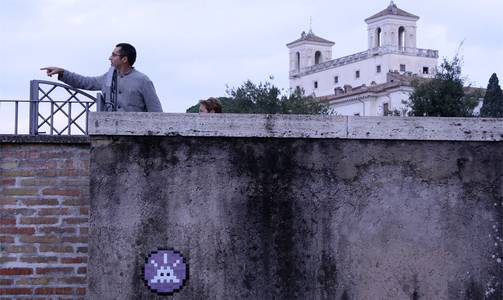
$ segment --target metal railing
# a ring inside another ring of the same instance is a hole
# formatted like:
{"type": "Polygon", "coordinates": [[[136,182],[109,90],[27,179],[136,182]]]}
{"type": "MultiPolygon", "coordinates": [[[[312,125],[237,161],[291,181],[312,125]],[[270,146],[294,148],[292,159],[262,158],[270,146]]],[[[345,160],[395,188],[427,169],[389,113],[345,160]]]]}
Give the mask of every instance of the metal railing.
{"type": "MultiPolygon", "coordinates": [[[[90,110],[96,110],[96,104],[97,98],[87,93],[75,88],[57,82],[38,80],[32,80],[30,83],[30,100],[0,100],[0,104],[14,103],[14,134],[19,134],[20,106],[26,103],[29,107],[29,129],[28,134],[33,135],[45,134],[54,135],[87,135],[88,131],[88,114],[90,110]]],[[[3,110],[2,113],[7,113],[3,110]]]]}

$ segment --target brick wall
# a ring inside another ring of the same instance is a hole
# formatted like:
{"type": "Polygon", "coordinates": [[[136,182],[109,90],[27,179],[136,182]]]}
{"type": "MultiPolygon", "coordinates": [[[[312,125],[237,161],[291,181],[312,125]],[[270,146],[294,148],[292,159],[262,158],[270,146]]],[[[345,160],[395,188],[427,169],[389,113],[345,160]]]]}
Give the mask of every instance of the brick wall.
{"type": "Polygon", "coordinates": [[[0,141],[0,299],[32,298],[37,299],[82,299],[86,292],[86,278],[88,254],[89,174],[89,143],[85,137],[67,137],[63,138],[45,137],[32,138],[12,137],[8,139],[4,136],[0,141]]]}

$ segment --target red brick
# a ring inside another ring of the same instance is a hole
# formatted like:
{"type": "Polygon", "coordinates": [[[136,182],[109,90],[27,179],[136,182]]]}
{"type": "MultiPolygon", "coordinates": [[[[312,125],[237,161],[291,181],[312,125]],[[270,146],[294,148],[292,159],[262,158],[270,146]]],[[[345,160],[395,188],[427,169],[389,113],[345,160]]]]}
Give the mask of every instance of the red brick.
{"type": "Polygon", "coordinates": [[[2,192],[3,195],[24,196],[27,195],[35,195],[38,193],[38,189],[36,188],[4,188],[2,192]]]}
{"type": "Polygon", "coordinates": [[[58,258],[55,256],[33,256],[31,257],[21,257],[20,260],[21,262],[32,263],[46,263],[57,262],[58,258]]]}
{"type": "Polygon", "coordinates": [[[66,264],[77,264],[86,263],[87,261],[87,257],[62,257],[61,259],[61,263],[66,264]]]}
{"type": "Polygon", "coordinates": [[[80,228],[79,230],[81,235],[87,235],[89,232],[89,228],[87,227],[80,227],[80,228]]]}
{"type": "Polygon", "coordinates": [[[0,285],[11,285],[13,284],[13,280],[11,279],[0,279],[0,285]]]}
{"type": "Polygon", "coordinates": [[[17,201],[16,198],[1,198],[0,201],[0,205],[15,205],[17,201]]]}
{"type": "Polygon", "coordinates": [[[42,158],[46,159],[57,158],[61,159],[64,158],[70,158],[74,156],[75,155],[74,151],[59,151],[57,152],[43,152],[39,153],[39,157],[42,158]]]}
{"type": "Polygon", "coordinates": [[[67,208],[40,208],[39,211],[38,215],[42,216],[55,215],[68,215],[69,213],[69,209],[67,208]]]}
{"type": "Polygon", "coordinates": [[[87,272],[87,268],[85,267],[80,267],[77,269],[77,273],[80,274],[86,274],[87,272]]]}
{"type": "Polygon", "coordinates": [[[18,170],[4,170],[2,171],[2,175],[5,177],[31,177],[36,176],[36,170],[32,169],[25,170],[21,170],[17,169],[18,170]]]}
{"type": "Polygon", "coordinates": [[[16,219],[14,218],[6,218],[2,217],[1,219],[0,217],[0,225],[15,225],[16,223],[16,219]]]}
{"type": "Polygon", "coordinates": [[[0,295],[31,295],[33,292],[34,291],[30,288],[0,288],[0,295]]]}
{"type": "Polygon", "coordinates": [[[73,293],[73,289],[71,288],[61,288],[63,287],[56,288],[50,287],[52,288],[46,287],[48,288],[43,287],[45,288],[39,288],[35,289],[35,294],[42,295],[70,295],[73,293]]]}
{"type": "Polygon", "coordinates": [[[14,158],[21,159],[34,158],[38,158],[40,153],[39,151],[26,151],[14,149],[13,151],[6,152],[2,152],[0,153],[0,157],[12,158],[13,160],[14,158]]]}
{"type": "Polygon", "coordinates": [[[23,186],[51,186],[56,185],[60,182],[56,179],[52,178],[28,178],[26,179],[21,179],[20,185],[23,186]]]}
{"type": "Polygon", "coordinates": [[[72,234],[76,233],[76,228],[72,227],[39,227],[38,230],[42,233],[47,233],[66,234],[64,233],[72,234]]]}
{"type": "Polygon", "coordinates": [[[88,215],[89,213],[89,207],[80,207],[80,209],[79,210],[81,215],[88,215]]]}
{"type": "Polygon", "coordinates": [[[77,206],[88,205],[89,203],[89,199],[85,198],[82,198],[78,199],[68,199],[63,201],[62,205],[65,206],[77,206]]]}
{"type": "Polygon", "coordinates": [[[74,276],[76,277],[69,277],[61,278],[59,281],[62,283],[71,285],[76,284],[86,284],[86,277],[84,276],[79,276],[81,277],[74,276]]]}
{"type": "Polygon", "coordinates": [[[10,178],[8,179],[4,179],[0,180],[0,185],[3,186],[11,186],[15,185],[16,180],[14,178],[10,178]]]}
{"type": "Polygon", "coordinates": [[[0,244],[3,243],[14,243],[14,237],[12,236],[0,236],[0,244]]]}
{"type": "Polygon", "coordinates": [[[60,182],[60,184],[64,186],[81,187],[89,188],[90,183],[89,178],[85,177],[80,177],[82,178],[70,179],[62,179],[60,182]]]}
{"type": "Polygon", "coordinates": [[[48,252],[67,253],[73,253],[74,251],[73,247],[71,246],[52,245],[48,245],[42,244],[39,247],[39,251],[42,252],[48,252]]]}
{"type": "Polygon", "coordinates": [[[47,188],[42,191],[43,196],[44,195],[51,195],[70,196],[80,196],[81,192],[80,189],[70,188],[65,189],[59,188],[47,188]]]}
{"type": "Polygon", "coordinates": [[[3,208],[5,209],[0,209],[0,217],[5,217],[10,216],[10,217],[18,215],[28,216],[32,215],[37,211],[33,209],[23,208],[7,208],[9,209],[3,208]]]}
{"type": "Polygon", "coordinates": [[[75,169],[77,166],[72,159],[65,159],[67,160],[62,160],[58,161],[58,168],[65,169],[75,169]]]}
{"type": "Polygon", "coordinates": [[[77,247],[77,253],[88,253],[88,248],[86,247],[77,247]]]}
{"type": "Polygon", "coordinates": [[[0,268],[0,275],[29,275],[33,274],[33,269],[29,268],[0,268]]]}
{"type": "Polygon", "coordinates": [[[21,236],[20,238],[20,242],[25,243],[55,243],[59,242],[59,238],[55,236],[35,236],[32,235],[28,236],[21,236]]]}
{"type": "Polygon", "coordinates": [[[25,218],[21,218],[21,224],[54,224],[58,223],[58,218],[50,217],[23,217],[25,218]]]}
{"type": "Polygon", "coordinates": [[[0,227],[0,234],[32,234],[35,232],[35,228],[33,227],[0,227]]]}
{"type": "Polygon", "coordinates": [[[41,274],[58,273],[73,273],[74,269],[70,267],[54,267],[52,268],[37,268],[36,271],[37,274],[41,274]]]}
{"type": "Polygon", "coordinates": [[[23,199],[21,200],[24,205],[29,206],[51,206],[58,205],[59,203],[57,199],[47,199],[44,198],[40,199],[23,199]]]}
{"type": "Polygon", "coordinates": [[[7,246],[4,251],[7,253],[35,253],[37,248],[31,245],[9,245],[11,246],[7,246]]]}
{"type": "Polygon", "coordinates": [[[17,260],[16,257],[10,257],[2,256],[4,257],[0,257],[0,264],[6,263],[9,262],[15,262],[17,260]]]}
{"type": "Polygon", "coordinates": [[[61,240],[64,244],[65,242],[72,243],[87,243],[88,241],[88,236],[68,236],[66,237],[62,237],[61,240]]]}
{"type": "Polygon", "coordinates": [[[15,281],[17,286],[22,285],[47,285],[52,281],[51,278],[43,277],[38,277],[34,278],[23,278],[15,281]]]}
{"type": "Polygon", "coordinates": [[[27,160],[19,162],[19,167],[21,168],[25,168],[44,169],[54,169],[58,166],[56,161],[38,160],[27,160]]]}
{"type": "Polygon", "coordinates": [[[85,295],[86,293],[86,288],[77,288],[76,290],[78,295],[85,295]]]}
{"type": "Polygon", "coordinates": [[[81,218],[67,218],[63,219],[63,222],[66,224],[81,224],[88,223],[89,219],[87,217],[83,217],[81,218]]]}
{"type": "Polygon", "coordinates": [[[84,176],[89,176],[89,171],[85,170],[77,169],[41,169],[36,172],[38,177],[65,177],[84,176]]]}

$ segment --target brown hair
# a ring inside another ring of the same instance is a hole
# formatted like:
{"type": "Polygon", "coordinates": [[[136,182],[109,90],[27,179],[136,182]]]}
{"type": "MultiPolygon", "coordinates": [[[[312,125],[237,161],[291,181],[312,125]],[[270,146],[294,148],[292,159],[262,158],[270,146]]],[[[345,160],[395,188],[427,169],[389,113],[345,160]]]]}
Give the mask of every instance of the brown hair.
{"type": "Polygon", "coordinates": [[[221,103],[217,98],[211,97],[206,100],[201,100],[200,99],[199,104],[202,104],[207,110],[209,112],[221,113],[222,111],[222,107],[221,103]]]}

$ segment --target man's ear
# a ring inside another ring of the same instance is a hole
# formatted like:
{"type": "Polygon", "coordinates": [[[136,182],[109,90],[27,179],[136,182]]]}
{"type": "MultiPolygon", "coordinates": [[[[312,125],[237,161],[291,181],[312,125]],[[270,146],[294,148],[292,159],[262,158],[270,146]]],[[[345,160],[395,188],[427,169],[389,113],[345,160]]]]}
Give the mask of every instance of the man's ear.
{"type": "Polygon", "coordinates": [[[127,56],[123,56],[121,59],[123,63],[129,62],[128,61],[128,57],[127,56]]]}

